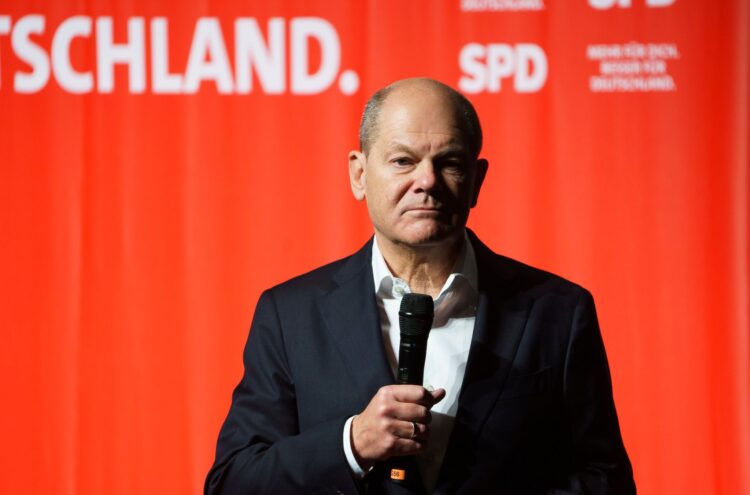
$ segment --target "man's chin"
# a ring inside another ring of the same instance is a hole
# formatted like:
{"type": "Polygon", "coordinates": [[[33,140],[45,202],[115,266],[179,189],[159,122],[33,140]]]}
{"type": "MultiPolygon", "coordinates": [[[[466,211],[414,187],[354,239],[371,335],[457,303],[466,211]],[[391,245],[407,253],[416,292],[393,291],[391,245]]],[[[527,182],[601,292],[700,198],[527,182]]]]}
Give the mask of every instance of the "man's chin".
{"type": "Polygon", "coordinates": [[[402,239],[402,243],[415,248],[428,247],[433,247],[441,245],[449,245],[462,235],[464,229],[455,227],[439,227],[416,229],[405,234],[402,239]]]}

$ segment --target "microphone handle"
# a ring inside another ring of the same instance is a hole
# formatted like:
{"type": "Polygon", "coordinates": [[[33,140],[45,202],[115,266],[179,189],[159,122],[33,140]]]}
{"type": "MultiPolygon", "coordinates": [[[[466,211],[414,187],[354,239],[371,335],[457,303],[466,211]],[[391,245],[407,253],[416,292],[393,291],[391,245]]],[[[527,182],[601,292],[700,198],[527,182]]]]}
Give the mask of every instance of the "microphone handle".
{"type": "MultiPolygon", "coordinates": [[[[421,337],[401,334],[399,350],[399,357],[397,375],[397,384],[423,385],[424,363],[425,363],[427,342],[427,334],[421,337]]],[[[407,477],[407,473],[416,467],[411,468],[407,472],[406,465],[410,464],[414,465],[415,456],[408,456],[410,457],[393,459],[387,464],[388,474],[392,482],[403,485],[410,485],[414,482],[413,473],[407,477]]]]}
{"type": "Polygon", "coordinates": [[[424,364],[426,358],[427,336],[422,337],[412,336],[401,334],[397,375],[397,383],[402,384],[406,384],[423,385],[424,364]]]}

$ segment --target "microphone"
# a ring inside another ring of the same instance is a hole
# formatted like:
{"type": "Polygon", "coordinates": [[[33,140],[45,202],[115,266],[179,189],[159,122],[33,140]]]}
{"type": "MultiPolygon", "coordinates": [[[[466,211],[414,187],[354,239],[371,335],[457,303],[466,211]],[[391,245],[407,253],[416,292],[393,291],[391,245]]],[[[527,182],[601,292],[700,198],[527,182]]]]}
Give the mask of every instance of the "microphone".
{"type": "Polygon", "coordinates": [[[403,296],[399,311],[400,340],[397,379],[398,384],[411,384],[422,385],[427,342],[433,319],[433,298],[428,295],[412,293],[408,293],[403,296]]]}
{"type": "MultiPolygon", "coordinates": [[[[406,293],[402,299],[399,311],[400,340],[397,376],[397,384],[423,385],[423,376],[428,336],[432,325],[434,312],[432,296],[413,293],[406,293]]],[[[393,461],[390,467],[390,480],[400,484],[409,482],[403,460],[393,461]]]]}

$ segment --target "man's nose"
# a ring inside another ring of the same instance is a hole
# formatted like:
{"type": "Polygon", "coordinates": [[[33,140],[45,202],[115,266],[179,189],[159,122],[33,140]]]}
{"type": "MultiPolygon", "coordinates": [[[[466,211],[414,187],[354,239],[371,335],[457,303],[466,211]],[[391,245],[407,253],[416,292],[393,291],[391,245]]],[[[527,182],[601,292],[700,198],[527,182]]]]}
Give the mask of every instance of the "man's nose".
{"type": "Polygon", "coordinates": [[[434,164],[431,160],[425,160],[420,163],[416,170],[415,184],[416,192],[428,192],[432,190],[436,187],[438,179],[437,175],[437,171],[434,164]]]}

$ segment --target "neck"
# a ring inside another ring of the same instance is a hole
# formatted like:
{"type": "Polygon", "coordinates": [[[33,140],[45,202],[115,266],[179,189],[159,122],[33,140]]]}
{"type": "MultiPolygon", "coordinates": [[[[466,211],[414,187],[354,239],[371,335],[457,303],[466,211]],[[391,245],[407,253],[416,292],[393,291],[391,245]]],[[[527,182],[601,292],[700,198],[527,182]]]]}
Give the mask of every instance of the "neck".
{"type": "Polygon", "coordinates": [[[408,245],[389,242],[381,236],[376,236],[376,241],[386,263],[393,275],[406,281],[413,292],[427,294],[436,298],[451,273],[463,246],[464,239],[462,235],[455,239],[451,239],[435,245],[414,247],[408,245]]]}

